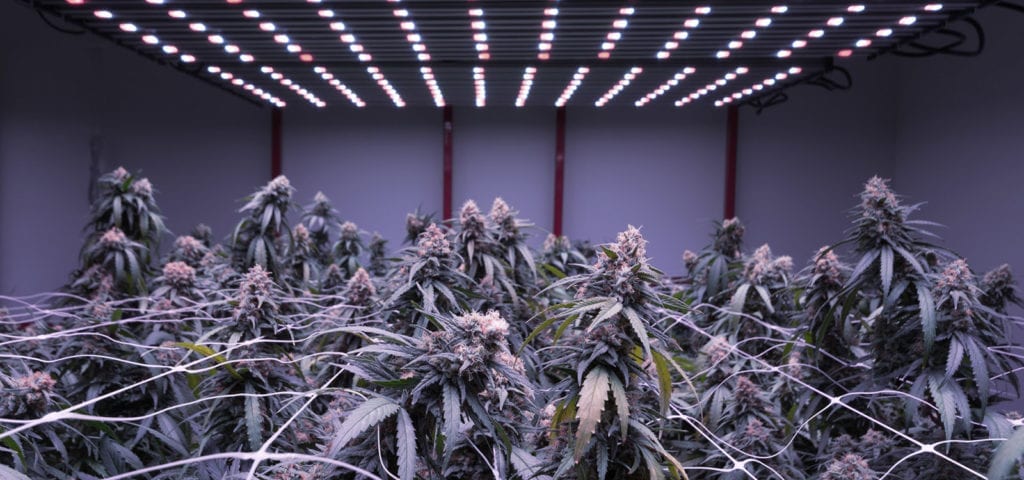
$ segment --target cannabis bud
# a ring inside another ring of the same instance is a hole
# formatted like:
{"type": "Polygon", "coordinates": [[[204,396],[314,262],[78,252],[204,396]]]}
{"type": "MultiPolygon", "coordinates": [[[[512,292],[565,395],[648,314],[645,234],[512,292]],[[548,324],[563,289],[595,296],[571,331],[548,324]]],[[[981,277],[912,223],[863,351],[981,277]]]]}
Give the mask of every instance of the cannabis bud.
{"type": "Polygon", "coordinates": [[[194,266],[199,264],[208,250],[202,242],[193,236],[180,236],[175,239],[173,256],[194,266]]]}
{"type": "Polygon", "coordinates": [[[112,178],[118,182],[122,182],[127,179],[129,175],[128,171],[124,168],[120,166],[114,170],[111,174],[112,178]]]}
{"type": "Polygon", "coordinates": [[[354,240],[358,239],[359,233],[358,227],[354,222],[347,221],[342,224],[341,229],[341,239],[346,240],[354,240]]]}
{"type": "Polygon", "coordinates": [[[948,263],[936,281],[933,289],[936,296],[955,291],[970,291],[974,283],[974,277],[965,260],[958,259],[948,263]]]}
{"type": "Polygon", "coordinates": [[[164,264],[163,271],[163,275],[167,284],[179,289],[183,288],[187,288],[193,285],[195,280],[195,272],[194,268],[183,262],[177,261],[164,264]]]}
{"type": "Polygon", "coordinates": [[[122,247],[127,244],[127,238],[123,232],[118,227],[112,227],[104,233],[100,238],[100,244],[107,248],[113,248],[122,247]]]}
{"type": "Polygon", "coordinates": [[[821,248],[815,253],[814,260],[813,273],[821,277],[824,284],[835,287],[841,286],[843,282],[842,264],[833,250],[830,247],[826,246],[821,248]]]}
{"type": "Polygon", "coordinates": [[[427,257],[444,258],[450,256],[452,252],[450,244],[443,231],[434,224],[430,224],[420,236],[417,243],[417,252],[420,257],[427,257]]]}
{"type": "Polygon", "coordinates": [[[714,239],[713,246],[714,250],[727,257],[732,258],[739,258],[742,240],[745,231],[744,227],[738,218],[731,218],[723,221],[721,225],[714,234],[714,239]]]}
{"type": "Polygon", "coordinates": [[[821,476],[821,480],[873,480],[878,478],[876,473],[872,470],[864,458],[855,454],[847,454],[841,458],[834,460],[828,464],[825,471],[821,476]]]}
{"type": "Polygon", "coordinates": [[[1019,303],[1016,292],[1016,286],[1009,264],[1003,264],[984,275],[981,284],[981,288],[983,292],[981,300],[987,306],[1001,312],[1005,310],[1007,303],[1019,303]]]}
{"type": "Polygon", "coordinates": [[[544,241],[542,248],[544,254],[548,254],[557,252],[566,251],[571,248],[571,244],[567,236],[557,236],[553,234],[549,234],[544,241]]]}
{"type": "Polygon", "coordinates": [[[750,283],[761,284],[783,281],[792,268],[792,259],[788,256],[783,256],[773,259],[772,253],[769,246],[766,244],[758,248],[746,264],[744,268],[744,275],[750,283]]]}
{"type": "Polygon", "coordinates": [[[476,235],[482,235],[484,228],[484,218],[477,205],[473,200],[467,200],[463,205],[460,211],[460,224],[463,231],[476,235]]]}
{"type": "Polygon", "coordinates": [[[150,198],[153,192],[151,183],[147,178],[143,178],[132,183],[132,190],[135,194],[146,198],[150,198]]]}
{"type": "Polygon", "coordinates": [[[365,306],[369,305],[376,294],[376,289],[369,275],[366,270],[360,267],[348,282],[347,287],[347,299],[350,304],[360,306],[365,306]]]}

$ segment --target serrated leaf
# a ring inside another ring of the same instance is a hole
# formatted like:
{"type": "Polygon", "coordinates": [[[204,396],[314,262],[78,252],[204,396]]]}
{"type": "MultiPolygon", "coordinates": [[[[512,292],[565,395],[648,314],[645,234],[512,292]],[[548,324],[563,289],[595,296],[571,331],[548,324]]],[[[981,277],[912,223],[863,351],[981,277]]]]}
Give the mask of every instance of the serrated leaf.
{"type": "Polygon", "coordinates": [[[445,441],[445,454],[450,453],[452,449],[457,443],[457,438],[459,434],[462,421],[461,412],[461,402],[458,391],[455,386],[445,382],[443,390],[443,396],[444,416],[443,421],[445,441]]]}
{"type": "Polygon", "coordinates": [[[624,442],[628,439],[628,428],[630,417],[629,405],[623,383],[616,375],[610,375],[609,378],[614,401],[616,405],[617,413],[619,419],[621,434],[621,441],[624,442]]]}
{"type": "Polygon", "coordinates": [[[986,476],[990,480],[1003,480],[1014,466],[1024,452],[1024,429],[1017,429],[1012,436],[1000,445],[996,450],[986,476]]]}
{"type": "Polygon", "coordinates": [[[605,305],[601,312],[598,314],[587,329],[587,333],[593,331],[601,322],[612,317],[620,312],[623,307],[622,303],[610,299],[605,305]]]}
{"type": "Polygon", "coordinates": [[[603,368],[597,367],[588,372],[583,382],[578,399],[576,416],[579,422],[574,451],[574,460],[579,462],[599,423],[607,400],[610,386],[608,372],[603,368]]]}
{"type": "Polygon", "coordinates": [[[931,374],[928,379],[928,386],[934,402],[940,414],[941,419],[945,431],[946,441],[950,440],[955,427],[956,415],[956,410],[955,401],[946,389],[942,388],[942,384],[941,379],[931,374]]]}
{"type": "Polygon", "coordinates": [[[404,480],[412,480],[415,478],[417,458],[416,453],[416,445],[415,430],[409,414],[403,409],[400,409],[398,418],[397,445],[399,479],[404,480]]]}
{"type": "Polygon", "coordinates": [[[961,365],[964,355],[964,348],[956,338],[952,338],[949,343],[949,349],[947,357],[945,375],[949,380],[953,380],[953,377],[961,365]]]}
{"type": "Polygon", "coordinates": [[[667,413],[672,390],[672,384],[671,373],[669,369],[669,362],[658,350],[653,350],[652,356],[658,377],[660,405],[660,409],[662,416],[667,413]]]}
{"type": "Polygon", "coordinates": [[[378,424],[398,412],[400,406],[389,399],[380,397],[374,397],[365,401],[358,407],[349,413],[342,425],[338,428],[330,450],[330,456],[333,457],[352,440],[368,429],[378,424]]]}
{"type": "Polygon", "coordinates": [[[917,282],[914,283],[917,293],[924,338],[924,343],[926,355],[930,352],[936,336],[936,318],[933,299],[930,291],[927,286],[917,282]]]}
{"type": "Polygon", "coordinates": [[[625,307],[623,311],[636,335],[640,341],[644,351],[645,359],[651,357],[651,349],[646,327],[634,309],[630,307],[625,307]]]}
{"type": "Polygon", "coordinates": [[[893,280],[894,255],[892,249],[887,245],[883,245],[880,254],[880,272],[883,296],[888,295],[893,280]]]}
{"type": "Polygon", "coordinates": [[[605,446],[605,448],[598,448],[596,451],[596,458],[598,478],[600,480],[604,480],[607,475],[609,460],[608,450],[605,446]]]}
{"type": "Polygon", "coordinates": [[[989,395],[989,375],[986,356],[986,353],[976,342],[968,340],[966,344],[967,353],[970,360],[972,371],[974,375],[975,385],[979,393],[982,409],[986,409],[989,395]]]}
{"type": "Polygon", "coordinates": [[[245,390],[248,395],[245,398],[246,407],[245,415],[245,419],[247,434],[249,445],[252,451],[258,451],[262,444],[262,420],[263,415],[259,397],[256,398],[254,389],[251,384],[247,384],[245,390]]]}

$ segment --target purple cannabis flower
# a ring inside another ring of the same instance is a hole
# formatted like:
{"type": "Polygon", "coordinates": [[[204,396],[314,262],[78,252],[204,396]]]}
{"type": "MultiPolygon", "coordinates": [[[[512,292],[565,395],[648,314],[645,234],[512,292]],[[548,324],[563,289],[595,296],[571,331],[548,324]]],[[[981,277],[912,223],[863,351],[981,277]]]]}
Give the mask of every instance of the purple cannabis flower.
{"type": "Polygon", "coordinates": [[[821,276],[822,282],[830,286],[836,287],[843,285],[843,271],[842,264],[833,250],[829,246],[824,246],[817,251],[814,258],[813,274],[821,276]]]}
{"type": "Polygon", "coordinates": [[[821,480],[873,480],[878,478],[876,473],[872,470],[864,458],[855,454],[847,454],[841,458],[831,461],[826,467],[826,469],[821,476],[821,480]]]}
{"type": "Polygon", "coordinates": [[[688,271],[692,273],[696,270],[698,259],[698,255],[690,250],[685,250],[682,256],[682,260],[688,271]]]}
{"type": "Polygon", "coordinates": [[[104,233],[100,238],[100,244],[106,248],[122,248],[127,245],[128,240],[123,231],[116,227],[112,227],[104,233]]]}
{"type": "Polygon", "coordinates": [[[163,271],[163,275],[167,284],[179,289],[183,288],[187,288],[193,285],[195,281],[195,269],[183,262],[177,261],[164,264],[163,271]]]}
{"type": "Polygon", "coordinates": [[[359,237],[359,231],[358,226],[354,223],[349,221],[345,221],[341,226],[341,231],[340,235],[342,240],[357,240],[359,237]]]}
{"type": "Polygon", "coordinates": [[[120,166],[111,172],[111,176],[117,181],[122,182],[129,177],[129,172],[123,167],[120,166]]]}
{"type": "Polygon", "coordinates": [[[368,306],[376,294],[376,289],[367,271],[360,266],[348,282],[347,287],[347,299],[350,304],[360,306],[368,306]]]}
{"type": "Polygon", "coordinates": [[[791,270],[793,265],[791,257],[785,255],[774,259],[769,245],[765,244],[758,248],[744,266],[744,276],[749,282],[757,284],[763,284],[775,282],[784,281],[791,270]]]}
{"type": "Polygon", "coordinates": [[[727,257],[732,258],[740,258],[740,250],[745,229],[738,218],[731,218],[723,221],[719,229],[715,232],[713,246],[714,250],[727,257]]]}
{"type": "Polygon", "coordinates": [[[293,237],[296,244],[303,246],[309,244],[310,235],[309,231],[303,224],[299,224],[294,227],[293,232],[293,237]]]}
{"type": "Polygon", "coordinates": [[[459,217],[460,221],[460,225],[463,231],[469,234],[474,238],[483,234],[485,225],[484,218],[477,205],[473,200],[467,200],[461,208],[459,217]]]}
{"type": "Polygon", "coordinates": [[[446,258],[452,254],[451,246],[443,230],[439,228],[436,224],[430,224],[423,233],[419,236],[417,244],[417,255],[423,257],[446,258]]]}
{"type": "Polygon", "coordinates": [[[16,377],[12,379],[12,391],[6,392],[13,397],[19,395],[21,402],[31,410],[35,412],[40,412],[45,410],[49,395],[53,393],[56,382],[52,376],[48,373],[36,371],[26,376],[16,377]]]}
{"type": "Polygon", "coordinates": [[[174,248],[175,255],[180,258],[193,265],[198,265],[202,260],[208,249],[201,241],[192,236],[180,236],[175,239],[174,248]]]}
{"type": "Polygon", "coordinates": [[[703,348],[704,352],[707,356],[708,364],[713,365],[720,363],[728,357],[733,350],[733,347],[724,336],[715,336],[703,348]]]}
{"type": "Polygon", "coordinates": [[[142,178],[133,182],[131,187],[134,194],[147,198],[152,197],[153,189],[150,181],[146,178],[142,178]]]}
{"type": "Polygon", "coordinates": [[[511,222],[511,226],[514,227],[514,220],[511,208],[509,206],[500,196],[494,199],[489,215],[491,222],[495,225],[504,229],[511,222]]]}

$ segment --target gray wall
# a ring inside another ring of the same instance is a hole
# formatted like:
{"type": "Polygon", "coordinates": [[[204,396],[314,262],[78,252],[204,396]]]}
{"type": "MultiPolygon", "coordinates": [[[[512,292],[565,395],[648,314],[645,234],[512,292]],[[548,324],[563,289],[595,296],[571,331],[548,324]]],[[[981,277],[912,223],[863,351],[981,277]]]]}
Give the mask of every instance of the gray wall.
{"type": "Polygon", "coordinates": [[[21,295],[55,289],[64,282],[75,265],[88,212],[87,198],[91,140],[100,140],[100,171],[109,171],[119,165],[151,178],[158,191],[157,199],[172,231],[185,234],[195,223],[204,222],[212,226],[216,235],[229,235],[240,199],[269,176],[269,111],[256,106],[92,36],[62,34],[50,29],[30,10],[10,1],[0,1],[0,44],[4,45],[0,79],[0,295],[21,295]]]}
{"type": "Polygon", "coordinates": [[[858,201],[856,197],[866,180],[874,175],[890,178],[893,174],[896,121],[893,111],[896,96],[892,86],[898,82],[890,57],[871,62],[855,62],[846,65],[854,78],[854,89],[830,92],[818,87],[803,85],[789,91],[790,101],[764,110],[759,116],[750,108],[740,109],[737,181],[737,215],[747,227],[745,249],[752,250],[765,243],[770,245],[774,253],[792,255],[799,268],[819,247],[840,241],[850,224],[849,211],[858,201]]]}
{"type": "Polygon", "coordinates": [[[441,212],[442,188],[442,113],[433,109],[334,111],[317,111],[287,108],[283,114],[283,172],[297,189],[296,200],[303,205],[308,205],[318,190],[329,197],[343,219],[354,222],[367,232],[379,231],[389,241],[390,249],[398,248],[405,235],[405,214],[419,207],[425,212],[441,212]]]}
{"type": "Polygon", "coordinates": [[[1021,240],[1024,236],[1024,195],[1020,192],[1024,177],[1024,60],[1019,47],[1024,44],[1023,17],[1018,13],[992,7],[980,13],[978,18],[985,27],[988,40],[986,50],[977,58],[941,57],[899,63],[900,87],[896,111],[898,135],[893,154],[897,160],[893,175],[896,188],[914,202],[927,201],[919,216],[942,223],[946,228],[936,230],[948,246],[959,252],[979,274],[1008,261],[1018,275],[1024,274],[1024,251],[1021,240]]]}
{"type": "Polygon", "coordinates": [[[673,274],[683,273],[680,256],[684,249],[698,249],[706,243],[714,220],[720,219],[723,211],[724,187],[725,110],[698,107],[692,108],[657,110],[622,108],[596,110],[588,108],[567,110],[564,232],[572,238],[588,239],[594,242],[609,242],[629,224],[639,227],[648,241],[648,254],[659,268],[673,274]]]}

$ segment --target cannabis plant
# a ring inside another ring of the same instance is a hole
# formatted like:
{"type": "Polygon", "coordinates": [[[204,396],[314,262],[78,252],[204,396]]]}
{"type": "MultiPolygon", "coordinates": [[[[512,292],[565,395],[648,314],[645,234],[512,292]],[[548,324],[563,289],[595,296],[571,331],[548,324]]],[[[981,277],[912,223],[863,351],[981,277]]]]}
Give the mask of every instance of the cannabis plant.
{"type": "Polygon", "coordinates": [[[390,335],[379,338],[377,345],[356,351],[347,368],[374,386],[373,392],[365,392],[366,400],[344,414],[344,422],[337,418],[326,454],[381,474],[393,470],[400,479],[425,478],[533,478],[533,473],[517,459],[525,455],[519,448],[527,416],[532,409],[533,386],[526,376],[522,362],[513,355],[506,340],[509,324],[495,312],[485,314],[473,312],[461,316],[437,318],[438,329],[418,338],[390,335]],[[383,434],[395,439],[386,442],[379,440],[383,434]]]}
{"type": "Polygon", "coordinates": [[[332,262],[330,238],[331,232],[341,222],[338,213],[330,203],[329,199],[320,191],[314,197],[314,203],[308,207],[303,216],[304,224],[309,233],[310,245],[314,256],[322,267],[332,262]]]}
{"type": "Polygon", "coordinates": [[[357,225],[351,222],[344,222],[341,226],[339,240],[334,244],[333,251],[334,260],[345,274],[347,278],[352,276],[361,267],[360,258],[366,248],[363,243],[359,229],[357,225]]]}
{"type": "Polygon", "coordinates": [[[247,199],[247,203],[239,211],[248,215],[236,225],[232,238],[232,258],[235,268],[243,271],[257,265],[275,274],[280,274],[285,271],[283,263],[287,252],[291,247],[292,237],[287,221],[287,214],[294,206],[291,200],[294,189],[286,177],[278,176],[247,199]]]}
{"type": "Polygon", "coordinates": [[[589,268],[587,273],[563,279],[555,284],[576,289],[575,300],[562,308],[534,332],[535,337],[559,322],[553,336],[557,351],[544,366],[545,372],[556,380],[549,403],[556,405],[551,427],[558,429],[543,450],[547,470],[557,479],[572,475],[585,478],[623,478],[643,468],[648,479],[682,475],[682,466],[660,441],[659,436],[672,394],[671,357],[672,341],[659,323],[659,307],[666,298],[654,290],[660,272],[648,264],[645,241],[638,230],[631,226],[618,236],[617,242],[601,248],[597,263],[589,268]],[[610,401],[615,408],[605,410],[610,401]]]}

